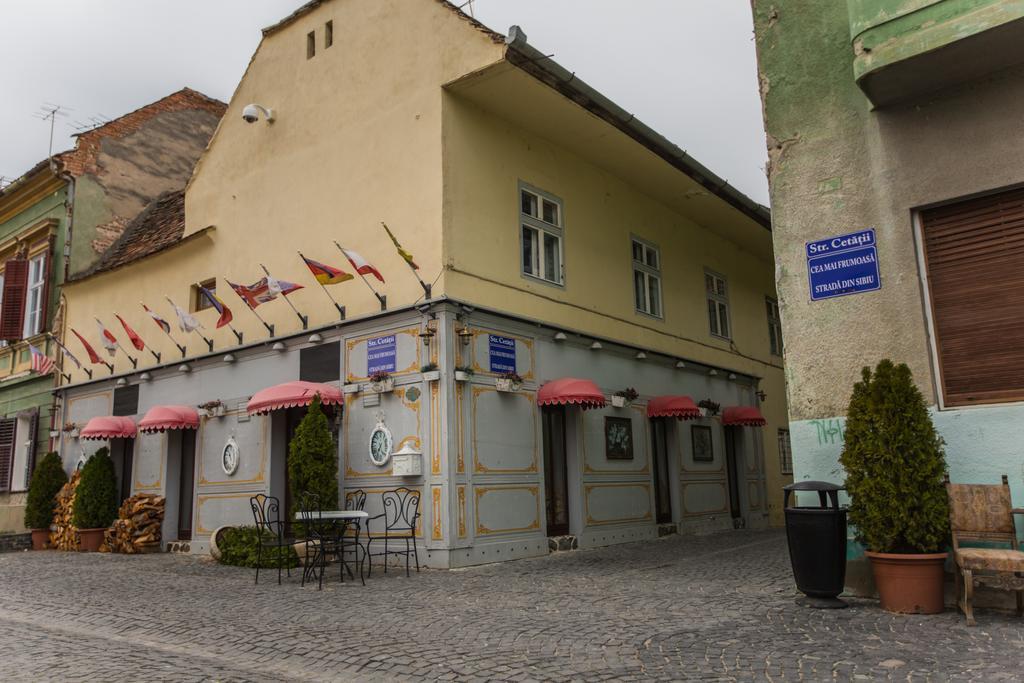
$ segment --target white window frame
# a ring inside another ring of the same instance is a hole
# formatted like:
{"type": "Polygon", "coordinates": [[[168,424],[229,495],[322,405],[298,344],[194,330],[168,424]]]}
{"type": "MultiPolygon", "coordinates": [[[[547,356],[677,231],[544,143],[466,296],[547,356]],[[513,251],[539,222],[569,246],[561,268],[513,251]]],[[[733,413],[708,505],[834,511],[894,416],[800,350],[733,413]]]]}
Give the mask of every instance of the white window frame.
{"type": "Polygon", "coordinates": [[[705,306],[707,310],[707,302],[715,302],[715,314],[718,325],[717,333],[712,325],[709,310],[709,333],[714,337],[731,341],[733,332],[731,321],[731,313],[728,295],[729,289],[727,278],[718,272],[705,268],[703,283],[705,291],[705,306]],[[725,310],[724,321],[727,329],[726,334],[722,334],[722,321],[721,308],[724,304],[725,310]],[[712,277],[715,281],[714,291],[709,291],[707,285],[707,277],[712,277]],[[723,294],[719,294],[717,284],[719,280],[722,285],[723,294]]]}
{"type": "Polygon", "coordinates": [[[771,354],[782,358],[784,350],[784,343],[782,333],[781,317],[777,300],[771,297],[766,297],[766,313],[769,329],[769,349],[771,354]],[[774,330],[777,348],[771,348],[772,331],[774,330]]]}
{"type": "Polygon", "coordinates": [[[781,474],[786,475],[793,475],[793,466],[791,437],[789,429],[778,429],[777,435],[780,469],[781,474]]]}
{"type": "Polygon", "coordinates": [[[518,233],[520,273],[523,277],[549,285],[564,288],[565,284],[564,215],[564,206],[562,200],[555,196],[525,183],[519,182],[517,197],[519,209],[519,222],[518,233]],[[543,251],[544,237],[554,239],[558,254],[553,273],[549,273],[543,251]],[[534,272],[528,272],[524,258],[527,247],[525,233],[528,229],[534,234],[530,268],[534,272]],[[526,194],[533,196],[536,200],[537,211],[539,215],[535,216],[523,211],[523,199],[526,194]],[[543,220],[543,205],[545,201],[557,208],[556,223],[543,220]]]}
{"type": "Polygon", "coordinates": [[[642,315],[659,319],[664,319],[664,305],[661,266],[662,262],[659,248],[655,244],[631,234],[630,241],[630,254],[632,266],[633,297],[635,312],[642,315]],[[643,283],[643,293],[637,291],[637,279],[638,273],[643,283]],[[652,306],[651,290],[656,290],[657,307],[652,306]],[[642,251],[642,259],[638,260],[634,252],[638,245],[642,251]],[[648,262],[650,253],[654,253],[656,266],[651,266],[648,262]],[[643,306],[638,306],[638,298],[642,298],[643,306]]]}
{"type": "Polygon", "coordinates": [[[44,295],[46,282],[46,254],[43,253],[29,259],[29,271],[25,297],[25,305],[22,338],[27,339],[41,333],[44,322],[42,319],[45,309],[44,295]],[[34,294],[36,298],[35,304],[33,307],[33,298],[34,294]]]}

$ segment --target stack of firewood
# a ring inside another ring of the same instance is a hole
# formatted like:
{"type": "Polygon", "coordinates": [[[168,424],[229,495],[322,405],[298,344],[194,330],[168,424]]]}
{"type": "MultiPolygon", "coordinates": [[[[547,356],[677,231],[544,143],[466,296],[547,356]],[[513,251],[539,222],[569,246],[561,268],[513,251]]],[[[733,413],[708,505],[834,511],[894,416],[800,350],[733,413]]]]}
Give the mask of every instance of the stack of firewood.
{"type": "Polygon", "coordinates": [[[73,527],[72,518],[74,501],[80,478],[80,471],[75,471],[69,480],[60,490],[56,496],[56,503],[53,523],[54,527],[50,534],[50,546],[59,550],[71,551],[79,549],[79,537],[77,528],[73,527]]]}
{"type": "Polygon", "coordinates": [[[119,511],[119,517],[105,533],[105,541],[100,552],[126,553],[130,554],[159,551],[161,531],[165,510],[165,497],[153,494],[139,493],[125,500],[119,511]]]}

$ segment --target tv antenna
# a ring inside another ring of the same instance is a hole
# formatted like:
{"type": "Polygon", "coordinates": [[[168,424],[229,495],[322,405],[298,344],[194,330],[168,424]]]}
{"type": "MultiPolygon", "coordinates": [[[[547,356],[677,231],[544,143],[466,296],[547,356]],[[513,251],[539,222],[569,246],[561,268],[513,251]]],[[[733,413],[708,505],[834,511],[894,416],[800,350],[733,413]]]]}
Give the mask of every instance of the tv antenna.
{"type": "Polygon", "coordinates": [[[49,121],[50,125],[50,131],[48,157],[52,159],[53,139],[55,126],[55,122],[58,116],[63,117],[70,116],[67,112],[72,110],[68,107],[65,107],[59,104],[44,102],[40,107],[38,111],[33,114],[34,117],[44,121],[49,121]]]}
{"type": "Polygon", "coordinates": [[[75,130],[79,134],[86,132],[110,123],[110,119],[103,114],[97,114],[99,115],[86,117],[85,120],[75,120],[66,124],[71,128],[75,130]]]}

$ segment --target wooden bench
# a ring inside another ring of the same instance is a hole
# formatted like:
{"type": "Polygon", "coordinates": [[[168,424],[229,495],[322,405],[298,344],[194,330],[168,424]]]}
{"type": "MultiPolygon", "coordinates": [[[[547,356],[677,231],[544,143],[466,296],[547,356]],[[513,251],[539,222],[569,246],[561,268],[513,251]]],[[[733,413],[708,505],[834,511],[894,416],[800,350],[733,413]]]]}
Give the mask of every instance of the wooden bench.
{"type": "Polygon", "coordinates": [[[1024,514],[1024,508],[1013,508],[1007,476],[1002,475],[1002,485],[952,484],[946,476],[946,484],[949,501],[952,541],[956,567],[955,572],[958,607],[964,612],[969,626],[975,625],[972,602],[975,584],[984,585],[998,589],[1016,591],[1017,616],[1024,614],[1024,552],[1019,551],[1014,519],[1014,514],[1024,514]],[[965,541],[969,543],[1002,544],[1009,548],[960,546],[965,541]]]}

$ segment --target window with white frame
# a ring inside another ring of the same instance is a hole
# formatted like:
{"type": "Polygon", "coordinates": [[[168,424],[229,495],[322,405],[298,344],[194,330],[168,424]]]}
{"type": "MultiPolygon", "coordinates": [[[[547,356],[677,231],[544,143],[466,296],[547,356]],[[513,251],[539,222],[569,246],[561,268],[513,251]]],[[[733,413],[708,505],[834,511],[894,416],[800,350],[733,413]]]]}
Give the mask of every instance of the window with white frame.
{"type": "Polygon", "coordinates": [[[770,346],[770,351],[772,355],[783,356],[783,344],[781,320],[777,301],[771,298],[766,298],[766,308],[770,346]]]}
{"type": "Polygon", "coordinates": [[[635,305],[636,311],[657,317],[662,317],[660,254],[658,248],[642,240],[632,238],[632,253],[635,305]]]}
{"type": "Polygon", "coordinates": [[[705,269],[705,283],[710,330],[712,335],[727,339],[731,338],[727,284],[723,275],[705,269]]]}
{"type": "Polygon", "coordinates": [[[28,338],[37,334],[41,331],[43,323],[42,319],[45,306],[43,299],[45,286],[46,268],[46,254],[40,254],[30,260],[29,266],[25,305],[23,337],[28,338]]]}
{"type": "Polygon", "coordinates": [[[564,284],[563,242],[562,201],[553,196],[526,186],[520,186],[521,266],[523,274],[559,285],[564,284]]]}
{"type": "Polygon", "coordinates": [[[780,463],[780,469],[782,474],[793,474],[793,467],[790,434],[789,429],[778,429],[778,448],[780,463]]]}

